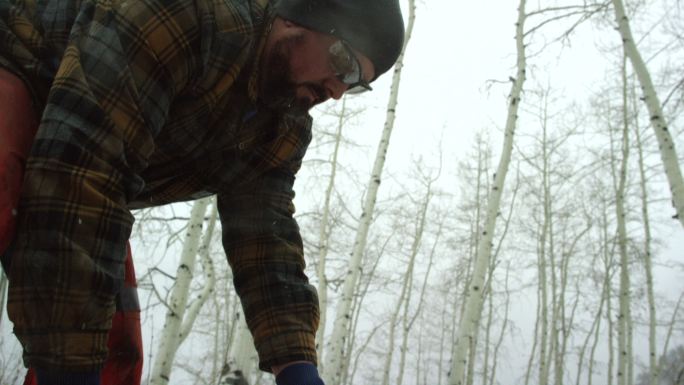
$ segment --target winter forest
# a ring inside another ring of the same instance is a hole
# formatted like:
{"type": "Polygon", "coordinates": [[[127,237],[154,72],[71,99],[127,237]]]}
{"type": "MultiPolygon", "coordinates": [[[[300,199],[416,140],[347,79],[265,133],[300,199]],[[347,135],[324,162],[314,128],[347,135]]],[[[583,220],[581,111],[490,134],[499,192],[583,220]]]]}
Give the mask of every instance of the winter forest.
{"type": "MultiPolygon", "coordinates": [[[[373,84],[374,92],[347,96],[315,110],[314,138],[295,183],[297,218],[304,239],[308,278],[318,289],[321,313],[318,341],[319,367],[327,385],[684,385],[684,52],[684,3],[678,0],[522,0],[456,2],[452,0],[404,0],[406,43],[396,67],[373,84]]],[[[249,385],[274,384],[272,375],[258,371],[256,357],[222,247],[214,199],[207,199],[135,212],[136,222],[131,243],[137,275],[145,353],[143,384],[235,385],[234,372],[240,369],[249,385]]],[[[25,369],[2,302],[0,325],[0,385],[21,385],[25,369]]],[[[3,274],[0,295],[6,296],[6,280],[3,274]]]]}

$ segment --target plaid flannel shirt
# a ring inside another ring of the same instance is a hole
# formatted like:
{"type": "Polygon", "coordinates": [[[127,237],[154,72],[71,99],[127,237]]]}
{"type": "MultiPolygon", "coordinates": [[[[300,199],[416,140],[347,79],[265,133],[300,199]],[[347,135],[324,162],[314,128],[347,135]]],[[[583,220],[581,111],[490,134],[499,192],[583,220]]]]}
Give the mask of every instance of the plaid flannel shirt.
{"type": "Polygon", "coordinates": [[[43,117],[28,161],[10,272],[8,310],[24,349],[25,364],[47,369],[90,370],[98,368],[105,359],[107,332],[114,307],[113,297],[122,285],[126,241],[130,234],[133,218],[129,210],[217,194],[223,230],[223,243],[263,369],[294,360],[316,361],[314,337],[318,321],[317,295],[305,276],[302,243],[294,216],[292,184],[311,136],[309,115],[269,110],[257,102],[257,63],[272,15],[266,0],[65,0],[58,1],[0,0],[0,64],[22,77],[34,95],[35,107],[43,117]]]}

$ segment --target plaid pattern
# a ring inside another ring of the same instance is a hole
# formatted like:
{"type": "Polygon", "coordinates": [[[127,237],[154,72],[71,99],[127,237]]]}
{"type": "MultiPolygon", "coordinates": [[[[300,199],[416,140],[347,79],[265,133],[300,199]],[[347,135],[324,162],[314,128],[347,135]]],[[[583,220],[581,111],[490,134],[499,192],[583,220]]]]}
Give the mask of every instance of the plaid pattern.
{"type": "Polygon", "coordinates": [[[305,275],[302,243],[294,215],[292,183],[310,139],[310,116],[268,109],[257,102],[256,65],[272,14],[266,0],[52,0],[0,0],[0,64],[21,76],[32,90],[37,110],[42,111],[41,123],[28,161],[11,267],[8,310],[24,348],[25,364],[44,369],[88,371],[100,368],[106,357],[107,333],[115,307],[114,296],[122,287],[126,243],[134,220],[128,210],[218,194],[224,244],[263,369],[293,360],[316,360],[314,337],[318,321],[317,296],[305,275]]]}

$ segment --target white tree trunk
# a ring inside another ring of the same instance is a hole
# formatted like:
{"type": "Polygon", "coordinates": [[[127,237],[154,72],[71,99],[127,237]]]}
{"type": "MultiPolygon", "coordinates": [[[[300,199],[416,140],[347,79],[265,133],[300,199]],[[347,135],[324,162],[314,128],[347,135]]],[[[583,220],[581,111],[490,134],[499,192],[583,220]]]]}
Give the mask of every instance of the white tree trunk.
{"type": "Polygon", "coordinates": [[[0,325],[2,325],[2,320],[4,315],[5,307],[5,302],[8,284],[8,280],[5,273],[4,274],[4,270],[0,270],[0,325]]]}
{"type": "Polygon", "coordinates": [[[644,256],[643,256],[646,279],[646,289],[648,302],[649,316],[649,375],[651,384],[658,384],[657,360],[656,335],[656,313],[652,267],[651,244],[652,239],[648,206],[648,192],[646,186],[646,176],[640,130],[638,125],[634,124],[635,137],[637,144],[642,210],[642,216],[644,231],[644,256]]]}
{"type": "Polygon", "coordinates": [[[493,356],[493,360],[489,384],[482,383],[484,385],[493,385],[499,382],[496,382],[496,373],[498,361],[498,354],[503,342],[504,337],[507,329],[509,318],[510,295],[509,284],[510,263],[509,263],[506,270],[505,283],[505,287],[506,299],[504,311],[504,317],[500,332],[494,349],[493,356]]]}
{"type": "Polygon", "coordinates": [[[344,376],[343,368],[347,366],[344,361],[350,357],[345,357],[344,349],[348,336],[350,314],[354,290],[357,281],[360,275],[360,267],[374,210],[383,169],[391,135],[393,129],[404,55],[412,33],[415,17],[415,7],[414,0],[409,0],[409,19],[403,48],[395,66],[385,125],[377,152],[371,177],[365,199],[360,221],[340,298],[336,309],[335,320],[331,337],[328,344],[327,357],[323,366],[323,376],[327,385],[340,385],[344,376]]]}
{"type": "MultiPolygon", "coordinates": [[[[678,317],[679,311],[682,301],[684,298],[684,292],[682,292],[673,310],[672,316],[669,325],[662,351],[661,358],[664,358],[668,352],[669,344],[672,334],[674,328],[678,317]]],[[[659,362],[657,370],[660,371],[662,362],[659,362]]]]}
{"type": "Polygon", "coordinates": [[[202,291],[197,297],[193,303],[189,306],[183,319],[178,345],[182,344],[190,332],[195,321],[207,299],[213,294],[216,282],[216,278],[213,263],[210,254],[213,235],[218,215],[217,208],[215,204],[212,209],[207,230],[204,234],[202,244],[199,249],[199,258],[206,280],[205,285],[202,291]]]}
{"type": "Polygon", "coordinates": [[[150,385],[165,385],[169,382],[173,361],[181,339],[181,328],[189,294],[190,284],[192,280],[196,258],[198,252],[205,212],[211,198],[203,198],[195,202],[192,209],[179,264],[176,275],[176,281],[171,294],[167,309],[165,324],[161,335],[156,359],[152,371],[150,385]]]}
{"type": "Polygon", "coordinates": [[[403,378],[403,364],[405,355],[406,343],[406,337],[408,317],[407,313],[409,306],[412,283],[416,257],[418,254],[425,224],[427,217],[427,210],[431,195],[430,187],[428,187],[428,193],[421,207],[420,218],[415,230],[411,248],[411,252],[403,281],[402,290],[397,300],[397,304],[394,308],[389,324],[390,330],[390,336],[388,342],[389,346],[385,358],[385,363],[381,385],[389,385],[390,381],[390,370],[392,361],[396,326],[400,311],[404,308],[404,335],[403,342],[401,346],[402,357],[399,368],[400,372],[397,384],[400,385],[403,378]]]}
{"type": "Polygon", "coordinates": [[[629,59],[638,78],[643,92],[643,99],[646,104],[650,114],[650,121],[659,144],[659,150],[672,195],[672,202],[676,211],[676,217],[684,228],[684,183],[674,143],[662,110],[662,105],[658,97],[647,67],[639,51],[633,38],[628,18],[622,0],[612,0],[614,6],[616,18],[624,47],[625,53],[629,59]]]}
{"type": "MultiPolygon", "coordinates": [[[[491,330],[493,319],[493,297],[492,292],[488,290],[486,293],[487,313],[487,317],[485,329],[484,351],[483,353],[484,355],[482,367],[482,385],[489,385],[489,367],[491,336],[491,330]]],[[[491,266],[490,269],[490,276],[489,280],[491,283],[491,266]]]]}
{"type": "Polygon", "coordinates": [[[536,308],[536,313],[535,328],[534,328],[532,345],[526,368],[524,380],[523,385],[529,385],[530,381],[531,374],[534,364],[534,359],[536,354],[536,350],[539,343],[539,339],[538,338],[540,326],[541,312],[541,302],[539,299],[539,292],[537,297],[538,297],[536,308]]]}
{"type": "MultiPolygon", "coordinates": [[[[392,238],[391,234],[383,244],[373,265],[368,273],[366,274],[367,278],[365,282],[359,281],[356,291],[360,293],[355,299],[351,313],[354,315],[352,333],[353,338],[350,339],[349,350],[350,352],[356,337],[356,327],[359,323],[359,319],[361,312],[356,310],[362,308],[365,299],[382,256],[387,245],[392,238]]],[[[361,354],[366,348],[373,334],[379,329],[379,324],[373,331],[368,339],[355,355],[356,355],[351,373],[346,372],[342,382],[344,384],[354,384],[354,376],[358,367],[358,360],[361,354]]],[[[347,367],[349,367],[350,360],[347,360],[347,367]]]]}
{"type": "Polygon", "coordinates": [[[396,325],[399,311],[404,300],[405,291],[407,281],[408,280],[404,279],[405,284],[403,286],[398,303],[395,307],[392,313],[389,323],[389,335],[387,343],[388,344],[385,356],[384,357],[385,363],[383,369],[383,375],[381,385],[389,385],[390,377],[390,372],[393,356],[395,340],[396,325]]]}
{"type": "Polygon", "coordinates": [[[408,289],[405,301],[400,306],[400,308],[403,304],[402,329],[402,342],[400,346],[400,357],[397,380],[393,384],[402,385],[404,376],[408,335],[410,329],[409,324],[409,316],[408,312],[411,299],[411,295],[413,288],[413,267],[411,267],[411,271],[407,274],[405,279],[407,283],[408,289]]]}
{"type": "Polygon", "coordinates": [[[526,67],[524,42],[525,0],[521,0],[519,6],[516,27],[517,67],[517,74],[511,89],[503,149],[488,202],[487,212],[484,229],[480,239],[473,278],[466,301],[465,312],[460,325],[457,340],[450,381],[450,385],[461,385],[466,364],[467,351],[475,333],[479,326],[483,302],[483,287],[492,248],[492,241],[496,224],[496,220],[499,215],[500,203],[513,147],[513,141],[517,120],[517,112],[519,107],[525,76],[526,67]]]}
{"type": "MultiPolygon", "coordinates": [[[[608,328],[608,353],[607,376],[607,384],[612,385],[614,377],[614,351],[615,353],[614,344],[614,330],[612,300],[612,287],[610,282],[608,284],[606,296],[606,316],[608,328]]],[[[606,274],[609,274],[609,269],[606,269],[606,274]]],[[[605,278],[610,281],[609,275],[605,278]]]]}
{"type": "Polygon", "coordinates": [[[231,371],[240,370],[245,378],[249,383],[252,383],[253,375],[255,372],[258,359],[252,336],[247,326],[244,315],[238,321],[236,338],[231,347],[231,371]]]}
{"type": "Polygon", "coordinates": [[[626,61],[622,67],[623,79],[623,109],[622,154],[619,172],[619,178],[618,187],[616,193],[616,214],[618,233],[618,245],[620,256],[620,276],[618,330],[618,370],[617,375],[618,385],[627,385],[629,376],[629,363],[631,360],[629,345],[630,334],[629,322],[631,317],[630,310],[630,289],[629,268],[627,250],[627,237],[625,204],[627,169],[628,165],[629,147],[628,113],[627,96],[626,90],[627,86],[626,69],[626,61]]]}
{"type": "Polygon", "coordinates": [[[319,311],[320,315],[319,324],[319,328],[316,336],[318,360],[319,364],[318,368],[322,373],[324,364],[323,365],[324,339],[326,330],[328,297],[327,292],[326,260],[328,252],[329,240],[329,227],[330,203],[335,183],[338,161],[339,148],[342,138],[342,130],[344,123],[344,119],[346,108],[346,98],[342,98],[342,108],[339,116],[334,149],[331,161],[331,172],[326,190],[320,227],[318,247],[318,258],[317,275],[319,284],[317,289],[319,301],[319,311]]]}
{"type": "MultiPolygon", "coordinates": [[[[603,307],[607,300],[610,284],[609,279],[604,279],[602,287],[601,302],[600,300],[599,308],[596,315],[594,330],[593,335],[594,340],[591,347],[588,362],[588,376],[587,385],[591,385],[593,378],[593,371],[595,359],[594,359],[599,340],[599,335],[601,327],[601,321],[603,314],[603,307]]],[[[581,372],[578,369],[578,379],[581,372]]]]}

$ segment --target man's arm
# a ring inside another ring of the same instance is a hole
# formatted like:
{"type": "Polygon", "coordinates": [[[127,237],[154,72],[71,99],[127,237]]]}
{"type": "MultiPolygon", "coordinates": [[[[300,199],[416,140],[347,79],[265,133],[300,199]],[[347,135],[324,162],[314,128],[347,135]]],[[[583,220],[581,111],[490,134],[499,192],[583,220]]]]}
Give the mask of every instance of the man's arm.
{"type": "Polygon", "coordinates": [[[237,192],[220,194],[218,204],[223,230],[223,244],[234,275],[234,284],[243,306],[247,323],[252,333],[260,361],[260,369],[268,371],[279,371],[284,365],[299,361],[316,362],[315,335],[318,323],[318,300],[315,290],[309,283],[304,271],[305,263],[303,257],[302,243],[297,223],[292,216],[294,212],[292,184],[295,175],[287,169],[279,168],[270,171],[252,181],[237,192]]]}
{"type": "Polygon", "coordinates": [[[284,114],[273,120],[266,115],[246,121],[245,132],[266,134],[256,136],[269,139],[245,146],[238,146],[235,153],[227,154],[225,167],[220,160],[215,162],[215,178],[223,188],[218,197],[218,206],[221,217],[224,247],[234,275],[234,285],[243,305],[246,321],[254,338],[262,370],[278,372],[285,365],[299,361],[316,362],[315,336],[319,317],[318,301],[315,289],[309,283],[304,271],[303,247],[298,225],[293,217],[294,181],[311,138],[311,119],[308,115],[284,114]]]}

